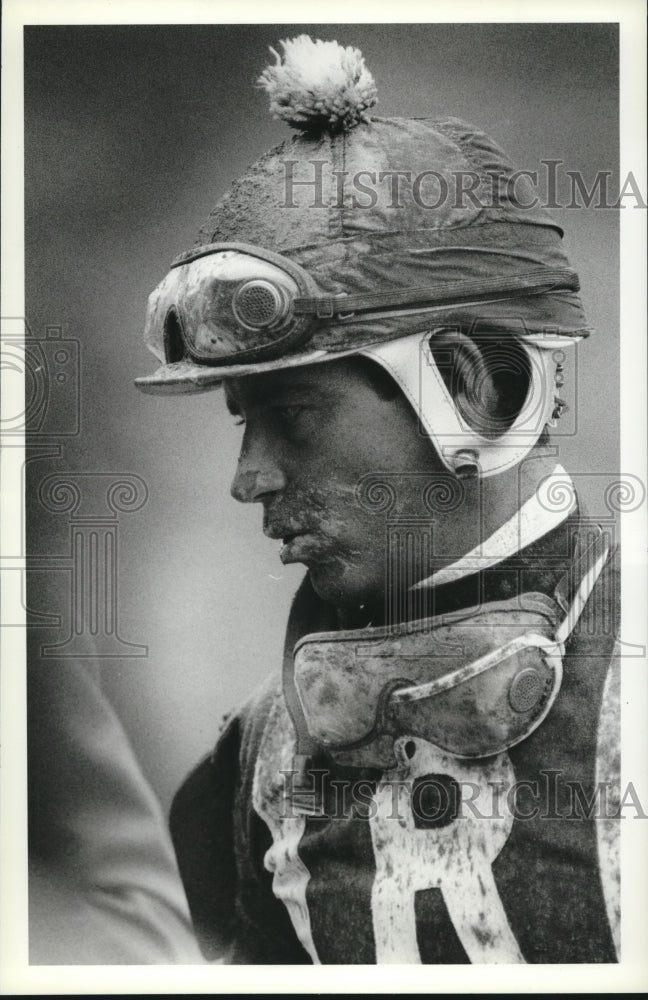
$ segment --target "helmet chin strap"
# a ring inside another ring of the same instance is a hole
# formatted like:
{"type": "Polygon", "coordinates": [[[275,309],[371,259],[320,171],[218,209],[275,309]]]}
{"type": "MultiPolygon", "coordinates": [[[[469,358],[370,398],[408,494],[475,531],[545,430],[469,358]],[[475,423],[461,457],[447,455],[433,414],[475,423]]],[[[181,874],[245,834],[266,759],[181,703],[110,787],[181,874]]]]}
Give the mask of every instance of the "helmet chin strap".
{"type": "Polygon", "coordinates": [[[521,462],[535,445],[544,427],[550,421],[555,403],[552,390],[554,382],[552,350],[547,349],[556,345],[549,342],[541,347],[526,341],[522,341],[530,362],[531,378],[526,400],[514,422],[505,433],[493,439],[485,438],[465,420],[448,390],[430,348],[431,333],[427,332],[364,348],[360,353],[374,360],[391,374],[413,407],[424,430],[428,434],[445,466],[457,476],[478,475],[483,478],[501,473],[521,462]]]}

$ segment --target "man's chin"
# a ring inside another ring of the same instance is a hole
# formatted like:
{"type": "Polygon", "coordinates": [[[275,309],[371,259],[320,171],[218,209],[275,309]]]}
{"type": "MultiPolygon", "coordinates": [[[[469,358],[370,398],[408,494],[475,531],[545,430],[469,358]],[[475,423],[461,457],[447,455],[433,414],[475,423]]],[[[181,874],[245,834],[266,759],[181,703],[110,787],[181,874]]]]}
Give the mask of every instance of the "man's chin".
{"type": "Polygon", "coordinates": [[[308,567],[312,586],[315,592],[321,599],[338,607],[356,607],[375,603],[380,597],[375,588],[371,587],[366,579],[357,572],[350,573],[347,567],[342,566],[337,562],[312,564],[308,567]]]}

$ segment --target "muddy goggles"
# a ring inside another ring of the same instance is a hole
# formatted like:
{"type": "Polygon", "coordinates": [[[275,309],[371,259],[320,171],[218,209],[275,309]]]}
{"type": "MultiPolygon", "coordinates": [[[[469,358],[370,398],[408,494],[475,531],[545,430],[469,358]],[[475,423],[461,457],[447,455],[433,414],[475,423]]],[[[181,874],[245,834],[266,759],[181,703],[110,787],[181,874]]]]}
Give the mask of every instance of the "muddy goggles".
{"type": "Polygon", "coordinates": [[[524,594],[522,601],[485,607],[445,616],[442,623],[432,619],[420,621],[405,630],[367,629],[367,637],[360,637],[357,631],[317,634],[303,638],[295,648],[294,681],[309,734],[341,763],[386,767],[395,766],[393,740],[404,734],[424,738],[457,757],[477,758],[498,753],[526,737],[544,719],[559,689],[562,676],[562,644],[554,640],[557,607],[542,594],[524,594]]]}
{"type": "MultiPolygon", "coordinates": [[[[337,295],[323,294],[305,269],[288,258],[249,244],[215,243],[191,249],[175,260],[168,275],[149,297],[144,340],[165,365],[189,362],[201,366],[224,366],[270,361],[302,349],[311,341],[315,330],[325,324],[364,320],[409,312],[432,312],[462,305],[544,293],[561,289],[578,289],[577,273],[565,268],[537,267],[529,271],[419,286],[337,295]]],[[[154,390],[154,381],[145,377],[136,381],[140,388],[154,390]]]]}
{"type": "Polygon", "coordinates": [[[308,786],[307,757],[321,747],[341,765],[388,768],[396,767],[395,741],[402,737],[419,737],[456,757],[478,759],[502,752],[526,739],[545,719],[560,691],[565,644],[572,633],[609,556],[610,543],[600,528],[557,584],[553,597],[533,592],[393,628],[371,628],[306,635],[296,642],[293,665],[284,664],[284,693],[297,735],[295,762],[297,789],[308,786]]]}

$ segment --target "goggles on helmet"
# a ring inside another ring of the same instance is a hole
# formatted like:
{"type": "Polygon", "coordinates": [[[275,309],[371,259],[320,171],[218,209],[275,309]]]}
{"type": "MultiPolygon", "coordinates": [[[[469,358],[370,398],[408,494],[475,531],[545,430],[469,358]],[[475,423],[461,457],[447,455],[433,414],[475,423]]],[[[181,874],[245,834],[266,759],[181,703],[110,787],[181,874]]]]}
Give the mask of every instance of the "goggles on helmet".
{"type": "MultiPolygon", "coordinates": [[[[287,257],[248,244],[216,243],[195,248],[176,258],[169,273],[149,298],[145,331],[146,344],[166,366],[157,374],[135,380],[138,387],[146,391],[173,391],[174,382],[191,382],[193,372],[197,388],[207,374],[211,384],[220,380],[212,370],[283,359],[285,364],[312,342],[315,331],[330,323],[338,326],[361,319],[368,320],[407,313],[440,313],[458,305],[470,305],[567,289],[578,290],[578,276],[568,268],[538,267],[506,276],[494,275],[412,287],[393,287],[386,290],[332,295],[322,293],[306,270],[287,257]]],[[[312,349],[323,346],[317,337],[312,349]]],[[[338,346],[336,353],[354,353],[354,349],[340,351],[338,346]]],[[[318,352],[325,357],[330,349],[318,352]]]]}
{"type": "Polygon", "coordinates": [[[305,271],[284,258],[246,245],[215,244],[184,254],[175,260],[169,273],[149,298],[144,339],[168,362],[173,363],[188,357],[199,363],[213,365],[269,359],[283,353],[300,342],[309,325],[310,317],[295,313],[295,304],[317,293],[316,285],[305,271]]]}

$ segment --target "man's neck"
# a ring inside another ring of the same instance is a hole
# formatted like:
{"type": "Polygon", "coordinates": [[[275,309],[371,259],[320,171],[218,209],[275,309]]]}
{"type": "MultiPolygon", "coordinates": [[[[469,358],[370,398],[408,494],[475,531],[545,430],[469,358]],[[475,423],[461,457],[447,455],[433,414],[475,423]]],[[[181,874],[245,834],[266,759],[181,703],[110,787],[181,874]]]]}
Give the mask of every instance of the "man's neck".
{"type": "Polygon", "coordinates": [[[496,563],[428,588],[383,606],[362,606],[358,608],[337,609],[332,624],[321,623],[316,629],[325,631],[331,628],[363,628],[367,626],[396,625],[404,622],[433,617],[494,601],[508,600],[521,593],[535,591],[551,596],[558,582],[572,561],[581,523],[581,516],[577,505],[563,521],[529,544],[496,563]]]}
{"type": "MultiPolygon", "coordinates": [[[[392,559],[385,597],[372,605],[338,611],[338,627],[348,628],[395,623],[429,617],[484,600],[484,581],[488,578],[490,591],[499,579],[503,585],[488,600],[499,600],[521,592],[522,580],[509,572],[511,563],[519,553],[531,552],[531,565],[537,548],[539,561],[544,560],[545,541],[551,546],[556,532],[570,517],[568,531],[573,531],[574,517],[578,520],[572,493],[572,504],[558,511],[547,504],[546,487],[557,475],[556,484],[562,483],[569,499],[570,479],[557,463],[554,449],[536,450],[522,465],[499,476],[473,483],[466,487],[461,507],[437,518],[434,513],[426,525],[404,524],[401,536],[418,531],[421,536],[410,545],[401,545],[402,565],[392,559]],[[415,550],[428,553],[424,559],[411,557],[415,550]],[[469,578],[466,586],[460,585],[463,577],[469,578]],[[427,532],[427,545],[422,542],[422,535],[427,532]]],[[[566,551],[561,534],[560,549],[566,551]]],[[[548,583],[543,589],[548,593],[552,590],[548,583]]],[[[396,523],[393,527],[395,537],[399,527],[396,523]]]]}
{"type": "Polygon", "coordinates": [[[509,519],[471,551],[462,555],[453,563],[444,566],[415,584],[411,589],[418,590],[441,585],[493,566],[511,557],[560,525],[576,507],[576,497],[570,476],[560,465],[556,465],[550,474],[538,488],[509,519]]]}
{"type": "Polygon", "coordinates": [[[435,523],[434,542],[434,570],[438,570],[445,565],[456,562],[467,553],[476,549],[516,515],[528,500],[536,494],[539,484],[554,472],[557,462],[555,448],[537,448],[522,463],[498,475],[487,478],[461,481],[463,496],[460,505],[444,514],[443,509],[433,513],[435,523]]]}

